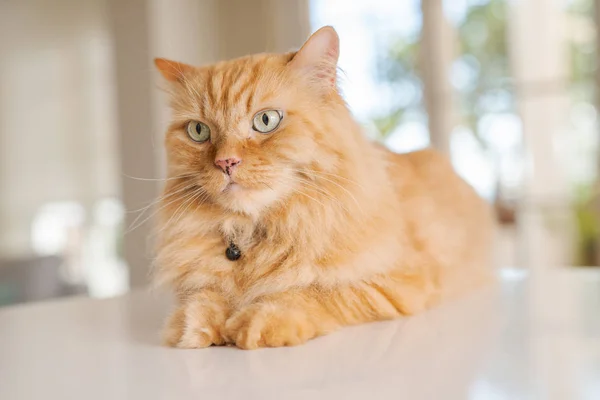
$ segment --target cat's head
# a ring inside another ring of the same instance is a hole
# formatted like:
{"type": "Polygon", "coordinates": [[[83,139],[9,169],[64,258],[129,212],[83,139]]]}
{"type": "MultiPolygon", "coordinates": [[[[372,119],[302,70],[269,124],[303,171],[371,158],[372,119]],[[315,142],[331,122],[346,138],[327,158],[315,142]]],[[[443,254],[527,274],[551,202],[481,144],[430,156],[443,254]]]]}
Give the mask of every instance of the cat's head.
{"type": "Polygon", "coordinates": [[[337,91],[336,80],[339,40],[334,28],[326,27],[314,33],[298,52],[285,54],[260,54],[202,67],[197,67],[157,58],[154,63],[169,83],[173,119],[167,134],[166,143],[170,177],[181,176],[200,187],[206,194],[205,199],[218,204],[225,209],[252,214],[259,213],[262,209],[310,186],[311,170],[329,171],[340,161],[340,142],[346,139],[330,125],[334,113],[347,112],[337,91]]]}

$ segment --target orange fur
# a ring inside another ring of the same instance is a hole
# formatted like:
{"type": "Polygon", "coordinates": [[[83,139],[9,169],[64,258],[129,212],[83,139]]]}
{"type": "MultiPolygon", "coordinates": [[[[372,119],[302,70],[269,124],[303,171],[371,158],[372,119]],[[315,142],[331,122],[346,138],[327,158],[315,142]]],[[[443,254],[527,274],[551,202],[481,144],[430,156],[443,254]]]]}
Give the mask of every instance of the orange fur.
{"type": "Polygon", "coordinates": [[[155,63],[169,82],[174,119],[166,135],[169,180],[164,190],[160,211],[156,283],[170,286],[177,293],[178,304],[165,330],[166,344],[194,349],[227,342],[246,349],[268,346],[295,345],[343,326],[414,314],[481,282],[489,275],[488,262],[491,244],[492,220],[488,206],[453,171],[448,159],[432,150],[397,155],[365,139],[334,85],[339,40],[334,30],[328,26],[315,33],[298,53],[254,55],[205,67],[193,67],[160,59],[155,63]],[[252,130],[253,115],[267,109],[282,110],[284,116],[277,130],[267,135],[252,130]],[[186,126],[189,121],[201,121],[211,128],[210,141],[198,144],[187,137],[186,126]],[[227,175],[213,164],[218,157],[236,157],[242,160],[232,176],[238,186],[235,191],[229,187],[227,175]],[[231,240],[243,251],[241,259],[229,262],[224,253],[231,240]]]}

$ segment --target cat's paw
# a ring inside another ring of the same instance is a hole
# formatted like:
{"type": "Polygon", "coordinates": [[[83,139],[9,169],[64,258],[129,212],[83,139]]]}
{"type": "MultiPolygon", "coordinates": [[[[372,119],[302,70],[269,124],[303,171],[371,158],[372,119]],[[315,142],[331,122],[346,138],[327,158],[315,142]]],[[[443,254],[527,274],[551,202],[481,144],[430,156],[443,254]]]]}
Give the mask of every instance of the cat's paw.
{"type": "Polygon", "coordinates": [[[255,349],[261,347],[278,347],[299,345],[316,336],[317,332],[314,325],[304,312],[287,308],[276,304],[254,304],[240,310],[227,320],[223,333],[225,340],[243,349],[255,349]]]}
{"type": "Polygon", "coordinates": [[[199,320],[185,327],[179,340],[176,344],[175,347],[187,349],[197,349],[209,347],[213,345],[224,345],[225,343],[217,327],[206,321],[199,320]]]}
{"type": "Polygon", "coordinates": [[[194,301],[182,306],[173,313],[166,326],[163,335],[165,344],[172,347],[185,348],[189,349],[194,348],[204,348],[214,345],[223,345],[225,342],[221,334],[221,330],[224,324],[226,317],[224,311],[216,307],[194,301]]]}

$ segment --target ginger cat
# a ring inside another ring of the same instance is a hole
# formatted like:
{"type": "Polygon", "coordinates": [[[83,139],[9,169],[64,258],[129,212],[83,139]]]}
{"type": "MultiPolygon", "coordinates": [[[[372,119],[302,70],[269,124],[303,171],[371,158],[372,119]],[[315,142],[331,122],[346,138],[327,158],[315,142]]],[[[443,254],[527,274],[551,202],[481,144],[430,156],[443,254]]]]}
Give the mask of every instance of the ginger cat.
{"type": "Polygon", "coordinates": [[[365,138],[335,86],[340,42],[334,28],[325,27],[314,33],[298,52],[285,54],[258,54],[199,68],[159,58],[154,62],[168,83],[174,117],[166,135],[169,177],[162,197],[155,281],[174,289],[178,304],[167,324],[165,335],[167,345],[184,348],[199,348],[230,343],[244,349],[297,345],[346,325],[393,318],[416,313],[483,282],[490,274],[489,262],[493,227],[490,207],[454,172],[446,157],[432,150],[397,155],[365,138]]]}

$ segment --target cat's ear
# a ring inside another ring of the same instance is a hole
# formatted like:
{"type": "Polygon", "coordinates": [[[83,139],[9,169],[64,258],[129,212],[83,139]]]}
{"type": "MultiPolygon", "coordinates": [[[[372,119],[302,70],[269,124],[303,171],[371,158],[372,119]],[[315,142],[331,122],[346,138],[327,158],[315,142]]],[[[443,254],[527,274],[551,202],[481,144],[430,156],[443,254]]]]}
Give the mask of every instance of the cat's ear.
{"type": "Polygon", "coordinates": [[[162,58],[155,58],[154,62],[157,68],[161,74],[167,81],[174,82],[180,82],[184,81],[186,76],[192,71],[193,71],[194,67],[187,64],[182,63],[169,60],[162,58]]]}
{"type": "Polygon", "coordinates": [[[335,87],[337,75],[337,63],[339,56],[339,38],[334,28],[330,26],[325,26],[316,31],[304,44],[291,60],[289,66],[297,70],[310,75],[316,81],[331,87],[335,87]]]}

